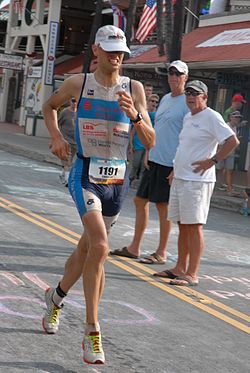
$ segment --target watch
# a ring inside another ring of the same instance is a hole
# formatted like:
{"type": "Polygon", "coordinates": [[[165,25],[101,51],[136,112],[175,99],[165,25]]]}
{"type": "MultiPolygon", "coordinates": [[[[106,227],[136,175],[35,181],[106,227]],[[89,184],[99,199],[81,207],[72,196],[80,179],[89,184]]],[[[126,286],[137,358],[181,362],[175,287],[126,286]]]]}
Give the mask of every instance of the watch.
{"type": "Polygon", "coordinates": [[[135,124],[136,123],[140,122],[143,118],[141,113],[139,112],[138,111],[136,119],[132,120],[131,118],[131,122],[135,124]]]}
{"type": "Polygon", "coordinates": [[[218,162],[217,158],[216,160],[216,155],[214,155],[211,159],[216,165],[218,162]]]}

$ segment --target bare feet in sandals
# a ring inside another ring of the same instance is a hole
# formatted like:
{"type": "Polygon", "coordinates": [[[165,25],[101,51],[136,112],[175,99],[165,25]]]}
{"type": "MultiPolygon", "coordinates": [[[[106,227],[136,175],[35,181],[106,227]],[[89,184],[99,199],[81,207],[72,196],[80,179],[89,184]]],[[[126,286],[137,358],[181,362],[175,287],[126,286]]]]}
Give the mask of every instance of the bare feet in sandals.
{"type": "Polygon", "coordinates": [[[127,247],[124,247],[120,249],[116,249],[112,251],[110,251],[110,255],[121,256],[121,257],[125,257],[133,259],[137,259],[140,257],[128,251],[127,247]]]}
{"type": "Polygon", "coordinates": [[[172,280],[171,280],[169,284],[171,285],[182,286],[197,286],[199,282],[198,279],[194,279],[194,278],[188,275],[182,275],[184,276],[179,276],[172,280]]]}
{"type": "Polygon", "coordinates": [[[165,264],[166,262],[166,260],[156,253],[153,253],[140,259],[140,263],[152,265],[153,264],[165,264]]]}
{"type": "Polygon", "coordinates": [[[175,274],[171,271],[173,270],[170,270],[166,269],[166,270],[159,272],[154,273],[153,276],[158,277],[172,279],[174,279],[179,276],[175,274]]]}

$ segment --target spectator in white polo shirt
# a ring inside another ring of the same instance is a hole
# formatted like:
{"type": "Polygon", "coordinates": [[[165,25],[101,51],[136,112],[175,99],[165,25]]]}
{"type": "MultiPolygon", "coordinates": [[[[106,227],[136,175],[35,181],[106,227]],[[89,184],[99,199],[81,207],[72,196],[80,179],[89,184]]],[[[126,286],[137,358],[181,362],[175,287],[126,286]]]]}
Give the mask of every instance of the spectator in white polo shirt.
{"type": "Polygon", "coordinates": [[[173,269],[154,274],[158,276],[172,278],[169,284],[183,286],[193,286],[198,284],[198,273],[200,261],[204,246],[203,229],[203,224],[206,224],[210,203],[210,199],[212,195],[216,177],[215,168],[215,164],[225,158],[235,149],[239,142],[234,132],[224,121],[221,115],[217,112],[207,107],[208,89],[204,83],[196,80],[187,83],[185,88],[186,102],[191,112],[184,117],[183,128],[180,134],[179,143],[174,161],[174,167],[173,172],[169,180],[171,184],[168,219],[178,223],[179,227],[178,252],[178,260],[176,265],[173,269]],[[218,144],[223,144],[217,152],[216,151],[218,144]]]}

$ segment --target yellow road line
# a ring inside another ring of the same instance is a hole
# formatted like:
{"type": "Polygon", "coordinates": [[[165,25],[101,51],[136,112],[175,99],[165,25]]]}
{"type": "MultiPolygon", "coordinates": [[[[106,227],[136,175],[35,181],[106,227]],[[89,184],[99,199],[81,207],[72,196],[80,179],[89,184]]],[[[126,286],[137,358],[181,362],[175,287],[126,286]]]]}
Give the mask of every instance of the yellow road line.
{"type": "MultiPolygon", "coordinates": [[[[143,273],[136,270],[120,261],[108,258],[109,261],[116,266],[132,274],[142,280],[150,284],[159,288],[165,292],[170,294],[212,315],[246,333],[250,334],[250,328],[236,320],[202,303],[201,300],[206,300],[223,310],[247,321],[249,320],[248,316],[206,296],[200,293],[192,291],[186,287],[182,287],[182,289],[191,295],[196,297],[201,301],[197,302],[197,299],[192,299],[188,294],[188,296],[160,282],[155,279],[149,277],[143,273]]],[[[62,231],[67,231],[67,229],[50,221],[50,225],[59,227],[60,231],[59,231],[43,223],[34,219],[37,215],[22,207],[0,197],[0,200],[4,201],[5,204],[0,202],[0,206],[30,222],[62,238],[76,245],[77,245],[78,241],[61,232],[62,231]]],[[[154,271],[142,265],[127,258],[122,258],[122,260],[133,266],[137,267],[145,272],[152,274],[154,271]]],[[[47,219],[40,217],[42,221],[47,221],[47,219]]]]}
{"type": "Polygon", "coordinates": [[[192,299],[186,295],[178,291],[171,287],[168,287],[152,278],[150,278],[142,273],[128,266],[121,262],[116,260],[112,260],[112,264],[114,264],[120,268],[132,274],[138,278],[149,283],[154,286],[159,288],[164,291],[198,308],[212,315],[246,333],[250,334],[250,327],[249,327],[234,319],[233,319],[226,315],[213,309],[205,304],[199,303],[195,300],[192,299]]]}
{"type": "Polygon", "coordinates": [[[34,213],[27,209],[8,200],[1,197],[0,196],[0,201],[1,201],[6,204],[7,208],[8,207],[14,208],[31,216],[37,219],[46,223],[51,226],[63,231],[64,232],[70,234],[70,235],[79,239],[82,236],[75,232],[68,229],[58,224],[39,215],[34,213]]]}
{"type": "MultiPolygon", "coordinates": [[[[186,286],[184,286],[179,289],[184,291],[194,297],[197,298],[198,301],[203,302],[207,304],[212,304],[217,307],[224,310],[224,311],[229,313],[250,323],[250,316],[234,309],[220,302],[216,301],[216,300],[194,290],[193,290],[186,286]]],[[[121,260],[128,262],[139,269],[152,275],[155,271],[138,262],[132,261],[129,259],[124,257],[120,257],[121,260]]],[[[170,280],[163,278],[159,278],[164,282],[169,283],[170,280]]]]}
{"type": "Polygon", "coordinates": [[[55,229],[50,227],[47,225],[38,221],[33,218],[30,217],[24,213],[17,210],[11,207],[5,205],[0,202],[0,206],[15,214],[44,229],[47,230],[74,244],[77,245],[78,241],[55,229]]]}

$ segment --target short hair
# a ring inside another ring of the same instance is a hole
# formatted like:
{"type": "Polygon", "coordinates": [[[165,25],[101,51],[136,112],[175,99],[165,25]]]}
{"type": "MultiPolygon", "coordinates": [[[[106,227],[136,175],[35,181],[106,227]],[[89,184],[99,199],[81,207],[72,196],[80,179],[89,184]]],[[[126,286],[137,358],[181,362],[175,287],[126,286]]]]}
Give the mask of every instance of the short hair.
{"type": "Polygon", "coordinates": [[[152,87],[153,89],[153,85],[150,83],[146,83],[145,82],[144,87],[152,87]]]}
{"type": "Polygon", "coordinates": [[[151,100],[153,98],[157,99],[159,102],[160,98],[158,94],[151,94],[148,98],[148,100],[151,100]]]}

